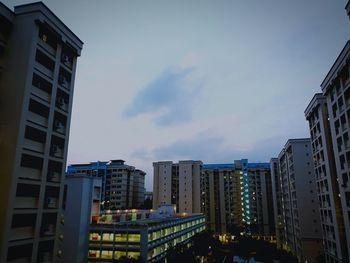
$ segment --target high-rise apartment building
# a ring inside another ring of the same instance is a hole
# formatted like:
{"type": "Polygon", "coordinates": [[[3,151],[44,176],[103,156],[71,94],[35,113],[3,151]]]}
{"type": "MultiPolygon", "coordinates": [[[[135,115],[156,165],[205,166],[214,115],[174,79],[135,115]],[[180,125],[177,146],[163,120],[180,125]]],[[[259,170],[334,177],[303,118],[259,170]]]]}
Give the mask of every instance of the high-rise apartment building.
{"type": "Polygon", "coordinates": [[[225,233],[241,229],[251,234],[256,234],[268,236],[273,235],[275,231],[274,224],[271,175],[269,163],[249,163],[247,159],[242,159],[230,164],[204,164],[201,179],[201,211],[206,215],[207,227],[216,233],[225,233]]]}
{"type": "MultiPolygon", "coordinates": [[[[309,123],[312,146],[315,169],[315,176],[316,181],[320,212],[326,262],[344,262],[348,261],[348,249],[346,244],[346,240],[344,224],[344,217],[341,205],[341,200],[339,196],[339,187],[333,148],[326,97],[319,92],[312,99],[305,111],[305,116],[309,123]]],[[[337,140],[337,147],[341,152],[343,148],[350,146],[349,142],[344,146],[342,140],[344,137],[340,136],[337,140]]],[[[347,134],[346,131],[343,136],[347,134]]]]}
{"type": "Polygon", "coordinates": [[[277,248],[281,249],[286,247],[283,246],[285,242],[285,223],[283,213],[283,206],[282,193],[280,176],[279,167],[279,162],[278,158],[271,158],[270,163],[271,176],[272,186],[272,194],[273,204],[275,228],[276,240],[277,248]]]}
{"type": "Polygon", "coordinates": [[[350,41],[348,41],[328,73],[321,85],[322,91],[327,100],[327,104],[329,115],[329,122],[331,131],[333,148],[335,160],[336,170],[339,188],[339,193],[338,195],[340,198],[345,230],[348,253],[349,257],[350,245],[350,184],[349,180],[350,176],[350,133],[349,129],[350,125],[350,76],[349,72],[350,64],[350,41]]]}
{"type": "Polygon", "coordinates": [[[177,212],[182,213],[200,213],[200,179],[202,163],[201,161],[195,161],[189,160],[187,161],[179,161],[179,163],[174,163],[170,161],[156,162],[153,163],[154,172],[153,193],[153,208],[156,209],[161,205],[166,204],[175,204],[177,212]]]}
{"type": "Polygon", "coordinates": [[[311,140],[307,138],[303,139],[292,139],[288,140],[278,157],[280,168],[280,176],[283,205],[283,212],[285,224],[285,246],[298,257],[299,261],[317,262],[317,257],[322,254],[323,249],[322,244],[322,238],[320,221],[319,216],[319,209],[316,188],[314,168],[312,155],[311,140]]]}
{"type": "Polygon", "coordinates": [[[101,210],[112,210],[134,208],[140,208],[144,202],[144,196],[145,190],[144,186],[146,173],[132,166],[125,164],[125,161],[121,160],[113,160],[106,162],[92,162],[88,164],[73,164],[68,166],[67,173],[67,178],[79,174],[84,174],[93,177],[102,177],[102,195],[101,210]]]}
{"type": "Polygon", "coordinates": [[[62,247],[63,231],[60,212],[63,194],[64,172],[66,161],[77,58],[80,54],[83,43],[57,16],[42,3],[38,2],[14,7],[14,12],[0,3],[0,176],[1,180],[0,203],[0,262],[58,262],[62,257],[62,247]]]}

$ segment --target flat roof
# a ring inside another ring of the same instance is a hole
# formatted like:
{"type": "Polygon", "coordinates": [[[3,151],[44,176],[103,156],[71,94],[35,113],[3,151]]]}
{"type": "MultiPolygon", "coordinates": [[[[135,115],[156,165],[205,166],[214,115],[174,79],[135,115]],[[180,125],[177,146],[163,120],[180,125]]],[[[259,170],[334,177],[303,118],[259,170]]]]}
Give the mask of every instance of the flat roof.
{"type": "Polygon", "coordinates": [[[147,225],[151,226],[160,224],[165,223],[167,223],[179,221],[186,219],[190,219],[201,218],[199,217],[205,218],[204,214],[200,213],[196,214],[190,214],[184,215],[180,214],[176,214],[170,217],[158,218],[154,218],[140,219],[132,221],[117,222],[107,223],[102,223],[90,224],[93,226],[122,226],[126,226],[124,227],[131,226],[142,226],[147,225]]]}
{"type": "MultiPolygon", "coordinates": [[[[226,163],[222,164],[203,164],[203,169],[213,170],[228,169],[236,169],[236,167],[235,163],[226,163]]],[[[269,169],[270,167],[270,163],[249,163],[248,161],[247,166],[247,168],[250,169],[269,169]]]]}
{"type": "MultiPolygon", "coordinates": [[[[70,33],[79,41],[82,46],[84,43],[66,24],[53,12],[41,1],[37,1],[39,2],[36,2],[20,5],[14,7],[14,13],[17,14],[17,13],[22,14],[21,9],[25,9],[29,7],[41,6],[42,7],[51,14],[54,18],[58,20],[66,30],[70,33]]],[[[37,10],[35,11],[40,11],[40,8],[37,10]]],[[[26,13],[27,12],[24,10],[22,10],[26,12],[23,13],[26,13]]]]}

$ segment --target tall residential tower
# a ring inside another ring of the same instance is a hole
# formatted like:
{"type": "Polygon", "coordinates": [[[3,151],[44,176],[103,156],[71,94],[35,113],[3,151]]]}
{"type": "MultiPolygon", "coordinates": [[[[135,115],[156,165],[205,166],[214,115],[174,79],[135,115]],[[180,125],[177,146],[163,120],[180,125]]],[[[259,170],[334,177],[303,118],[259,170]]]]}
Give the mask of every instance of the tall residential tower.
{"type": "Polygon", "coordinates": [[[206,216],[208,228],[218,234],[222,234],[230,232],[244,231],[253,234],[268,236],[274,235],[275,231],[274,222],[270,167],[269,163],[249,163],[247,159],[242,159],[230,164],[204,164],[201,179],[201,210],[206,216]]]}
{"type": "MultiPolygon", "coordinates": [[[[312,99],[305,111],[306,118],[309,122],[310,131],[312,146],[318,195],[324,246],[326,259],[327,262],[346,262],[348,259],[348,250],[346,244],[346,240],[344,224],[344,217],[341,205],[341,199],[339,196],[339,187],[332,142],[328,111],[326,98],[319,92],[312,99]]],[[[342,148],[346,148],[350,146],[348,141],[344,146],[338,137],[337,143],[337,147],[342,148]]]]}
{"type": "Polygon", "coordinates": [[[201,161],[194,161],[191,160],[187,161],[179,161],[179,163],[174,163],[170,161],[160,162],[153,162],[154,172],[153,203],[153,208],[155,209],[164,204],[175,204],[177,212],[182,213],[200,213],[200,179],[202,163],[201,161]]]}
{"type": "Polygon", "coordinates": [[[303,139],[289,139],[279,155],[280,176],[283,205],[283,213],[285,225],[285,242],[284,246],[290,250],[298,257],[299,261],[317,262],[317,257],[322,254],[323,249],[322,244],[321,225],[320,225],[318,200],[317,196],[313,161],[312,157],[311,140],[307,138],[303,139]]]}
{"type": "Polygon", "coordinates": [[[59,261],[62,257],[62,244],[63,234],[61,208],[63,193],[64,173],[66,162],[68,142],[77,58],[80,54],[83,43],[60,19],[41,2],[17,6],[12,11],[0,3],[0,176],[1,180],[0,201],[0,262],[48,262],[59,261]]]}

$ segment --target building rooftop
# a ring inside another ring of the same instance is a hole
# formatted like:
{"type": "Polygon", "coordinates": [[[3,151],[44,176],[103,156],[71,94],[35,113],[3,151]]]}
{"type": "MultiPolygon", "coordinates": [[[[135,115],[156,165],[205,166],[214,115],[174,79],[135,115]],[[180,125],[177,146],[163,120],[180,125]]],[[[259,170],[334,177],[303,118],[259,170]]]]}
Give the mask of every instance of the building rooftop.
{"type": "Polygon", "coordinates": [[[67,169],[67,173],[70,174],[74,174],[78,170],[97,170],[101,169],[102,170],[107,169],[113,167],[120,167],[124,169],[129,169],[137,171],[141,173],[145,173],[146,174],[145,172],[139,169],[134,170],[136,169],[134,168],[136,167],[125,164],[125,161],[121,159],[117,159],[115,160],[105,161],[101,161],[86,163],[76,164],[72,164],[68,165],[67,169]]]}
{"type": "Polygon", "coordinates": [[[34,12],[40,12],[44,15],[50,20],[56,20],[54,24],[60,24],[65,29],[62,31],[66,31],[74,43],[76,43],[78,47],[78,52],[81,48],[82,50],[83,43],[84,45],[83,41],[78,38],[78,36],[73,33],[70,29],[70,28],[65,25],[60,18],[55,15],[43,2],[39,1],[40,2],[36,2],[15,6],[14,11],[14,13],[17,15],[34,12]]]}
{"type": "Polygon", "coordinates": [[[322,91],[324,95],[328,92],[329,87],[333,84],[333,82],[337,77],[338,76],[337,72],[340,72],[345,65],[345,61],[350,58],[350,41],[348,41],[338,56],[325,78],[321,84],[322,91]]]}
{"type": "Polygon", "coordinates": [[[321,103],[319,102],[326,102],[326,98],[324,97],[322,93],[316,93],[311,100],[304,112],[305,115],[308,120],[310,113],[312,113],[316,107],[321,103]]]}
{"type": "MultiPolygon", "coordinates": [[[[234,163],[228,163],[224,164],[203,164],[203,169],[213,170],[226,169],[235,169],[236,167],[234,163]]],[[[269,169],[270,167],[270,163],[248,163],[247,166],[248,169],[269,169]]]]}
{"type": "Polygon", "coordinates": [[[200,213],[191,213],[193,214],[185,213],[175,213],[175,207],[172,205],[163,205],[157,210],[149,209],[151,210],[136,210],[138,209],[125,210],[109,211],[96,218],[94,225],[132,226],[145,225],[156,225],[162,223],[166,223],[189,218],[197,217],[201,217],[204,215],[200,213]]]}

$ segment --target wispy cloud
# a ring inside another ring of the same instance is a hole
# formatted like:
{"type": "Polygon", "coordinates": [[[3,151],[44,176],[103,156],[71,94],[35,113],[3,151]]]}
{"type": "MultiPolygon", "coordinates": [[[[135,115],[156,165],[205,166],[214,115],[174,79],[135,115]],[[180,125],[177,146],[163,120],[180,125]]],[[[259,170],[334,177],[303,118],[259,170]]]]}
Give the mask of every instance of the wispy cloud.
{"type": "Polygon", "coordinates": [[[124,118],[132,118],[142,114],[148,113],[155,114],[154,121],[156,125],[165,126],[188,121],[192,119],[193,108],[201,90],[201,83],[194,83],[190,80],[190,76],[194,69],[195,68],[178,69],[180,68],[172,68],[166,70],[143,88],[138,93],[123,113],[124,118]]]}

